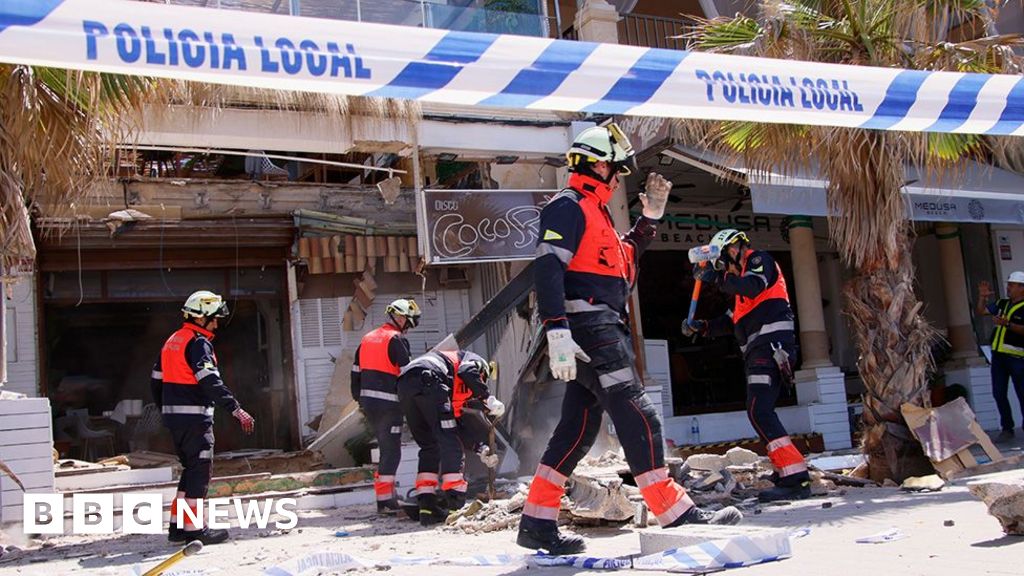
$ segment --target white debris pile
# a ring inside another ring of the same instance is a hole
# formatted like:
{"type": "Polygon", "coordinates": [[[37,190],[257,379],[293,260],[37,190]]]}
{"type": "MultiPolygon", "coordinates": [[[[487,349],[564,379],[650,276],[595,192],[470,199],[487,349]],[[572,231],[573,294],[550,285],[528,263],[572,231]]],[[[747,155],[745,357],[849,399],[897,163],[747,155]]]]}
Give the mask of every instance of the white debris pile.
{"type": "Polygon", "coordinates": [[[476,500],[468,504],[461,509],[450,514],[443,529],[450,532],[477,533],[491,532],[516,528],[520,517],[520,513],[526,501],[527,487],[521,484],[517,490],[507,498],[493,500],[486,502],[476,500]]]}

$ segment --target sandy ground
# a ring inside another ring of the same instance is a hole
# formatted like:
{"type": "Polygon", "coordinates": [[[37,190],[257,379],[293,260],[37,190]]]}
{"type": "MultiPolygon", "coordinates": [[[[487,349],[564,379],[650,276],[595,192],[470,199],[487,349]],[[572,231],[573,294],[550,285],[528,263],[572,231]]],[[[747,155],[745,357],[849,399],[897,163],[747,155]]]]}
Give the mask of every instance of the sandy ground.
{"type": "MultiPolygon", "coordinates": [[[[748,524],[775,527],[811,527],[810,535],[795,541],[792,559],[737,570],[745,575],[796,574],[865,575],[874,567],[884,567],[883,575],[963,575],[967,574],[1018,575],[1024,573],[1024,537],[1004,536],[996,520],[987,514],[986,508],[961,485],[930,494],[907,494],[891,488],[849,489],[845,495],[814,499],[785,506],[764,507],[761,513],[748,516],[748,524]],[[891,528],[899,528],[908,538],[881,544],[856,544],[853,540],[891,528]],[[954,527],[943,525],[952,519],[954,527]]],[[[226,544],[211,547],[177,565],[175,569],[204,569],[209,575],[262,574],[264,569],[313,552],[324,551],[343,552],[377,562],[402,555],[423,555],[452,558],[480,554],[525,554],[513,543],[514,531],[470,535],[423,529],[409,521],[377,518],[370,506],[358,506],[315,514],[303,514],[297,528],[287,533],[233,530],[235,538],[226,544]],[[349,536],[335,537],[337,530],[347,531],[349,536]]],[[[130,574],[137,563],[148,569],[173,550],[162,537],[137,535],[104,540],[62,536],[48,541],[46,548],[25,551],[0,564],[0,575],[29,574],[130,574]]],[[[422,576],[425,570],[440,570],[442,574],[474,576],[549,573],[556,576],[588,571],[562,568],[526,568],[522,566],[462,567],[397,566],[359,571],[422,576]]],[[[595,556],[616,556],[639,552],[638,537],[630,528],[600,528],[579,531],[589,538],[589,553],[595,556]]]]}
{"type": "MultiPolygon", "coordinates": [[[[847,488],[845,492],[781,506],[762,507],[760,513],[747,515],[745,524],[770,527],[810,528],[810,534],[793,542],[793,557],[777,562],[733,570],[738,573],[754,575],[806,574],[835,576],[908,575],[1024,575],[1024,536],[1004,536],[999,524],[965,486],[974,478],[956,483],[936,493],[908,494],[893,488],[847,488]],[[907,538],[880,544],[856,544],[855,539],[897,527],[907,538]]],[[[424,528],[405,519],[379,519],[370,506],[355,506],[316,513],[300,513],[299,526],[288,532],[232,529],[233,539],[225,544],[210,547],[176,565],[175,570],[198,569],[212,576],[262,574],[265,569],[318,551],[340,552],[377,562],[408,555],[454,558],[483,554],[510,554],[520,558],[529,551],[515,546],[513,530],[471,535],[424,528]],[[347,536],[334,535],[341,529],[347,536]]],[[[164,537],[132,535],[106,539],[90,537],[57,537],[0,558],[0,576],[50,574],[130,575],[137,564],[148,570],[175,550],[164,537]]],[[[386,572],[398,576],[423,576],[426,571],[455,576],[598,573],[580,569],[527,567],[520,565],[484,567],[425,566],[396,566],[359,569],[358,573],[386,572]]],[[[639,553],[638,537],[632,528],[580,529],[589,541],[588,555],[609,557],[639,553]]],[[[1001,475],[1024,480],[1024,469],[1001,475]]],[[[341,574],[337,570],[321,574],[341,574]]]]}

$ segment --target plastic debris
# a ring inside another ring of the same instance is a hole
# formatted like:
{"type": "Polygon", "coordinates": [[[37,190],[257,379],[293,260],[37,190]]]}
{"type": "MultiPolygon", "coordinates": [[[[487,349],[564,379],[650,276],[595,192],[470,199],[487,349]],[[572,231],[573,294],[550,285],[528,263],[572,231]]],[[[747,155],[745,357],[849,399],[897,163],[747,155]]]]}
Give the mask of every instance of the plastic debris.
{"type": "Polygon", "coordinates": [[[907,537],[902,531],[897,528],[892,528],[887,530],[861,538],[856,540],[857,543],[885,543],[903,539],[907,537]]]}
{"type": "Polygon", "coordinates": [[[280,565],[268,568],[263,573],[268,576],[302,576],[315,570],[317,574],[323,569],[342,571],[372,567],[374,563],[356,558],[348,554],[331,552],[319,552],[307,555],[301,558],[292,560],[280,565]]]}

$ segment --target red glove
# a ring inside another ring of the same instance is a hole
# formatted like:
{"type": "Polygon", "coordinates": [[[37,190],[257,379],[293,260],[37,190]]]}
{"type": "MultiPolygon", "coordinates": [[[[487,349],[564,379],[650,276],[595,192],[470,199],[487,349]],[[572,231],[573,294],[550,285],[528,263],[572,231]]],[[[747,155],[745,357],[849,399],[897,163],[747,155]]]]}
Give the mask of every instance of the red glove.
{"type": "Polygon", "coordinates": [[[253,417],[240,407],[239,406],[232,414],[239,422],[244,433],[248,435],[253,433],[255,425],[255,421],[253,417]]]}

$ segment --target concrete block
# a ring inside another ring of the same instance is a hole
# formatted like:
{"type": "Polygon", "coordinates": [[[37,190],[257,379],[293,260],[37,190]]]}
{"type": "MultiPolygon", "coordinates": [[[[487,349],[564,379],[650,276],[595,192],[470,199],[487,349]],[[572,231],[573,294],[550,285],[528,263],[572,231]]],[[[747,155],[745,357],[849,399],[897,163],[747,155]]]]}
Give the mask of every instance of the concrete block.
{"type": "Polygon", "coordinates": [[[724,455],[710,454],[695,454],[688,457],[685,462],[685,465],[692,469],[706,471],[717,472],[723,469],[730,464],[728,460],[724,455]]]}
{"type": "Polygon", "coordinates": [[[738,466],[757,463],[762,458],[754,452],[750,450],[738,447],[734,447],[727,451],[725,455],[727,461],[727,465],[738,466]]]}
{"type": "Polygon", "coordinates": [[[784,541],[786,550],[789,549],[788,531],[770,527],[748,526],[689,525],[681,527],[664,529],[658,528],[649,528],[638,531],[641,551],[641,555],[657,554],[668,550],[698,545],[713,541],[753,541],[770,550],[779,548],[779,541],[784,541]]]}
{"type": "Polygon", "coordinates": [[[969,485],[969,489],[972,494],[984,501],[991,515],[997,518],[1002,526],[1004,532],[1009,535],[1024,535],[1024,481],[1018,480],[1005,482],[987,482],[969,485]]]}

